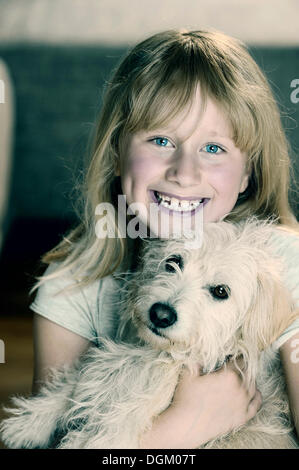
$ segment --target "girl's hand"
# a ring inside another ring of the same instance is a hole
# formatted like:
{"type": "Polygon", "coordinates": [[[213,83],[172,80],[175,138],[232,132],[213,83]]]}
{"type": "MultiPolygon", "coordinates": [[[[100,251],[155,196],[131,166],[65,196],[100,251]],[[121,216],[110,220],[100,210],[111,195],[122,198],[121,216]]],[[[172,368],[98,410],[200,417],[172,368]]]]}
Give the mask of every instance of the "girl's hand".
{"type": "Polygon", "coordinates": [[[184,370],[175,392],[171,406],[156,418],[151,429],[142,438],[140,447],[147,448],[195,448],[244,424],[249,420],[253,418],[261,406],[262,400],[260,392],[253,385],[250,390],[246,389],[238,372],[231,362],[216,372],[200,376],[192,376],[188,371],[184,370]]]}

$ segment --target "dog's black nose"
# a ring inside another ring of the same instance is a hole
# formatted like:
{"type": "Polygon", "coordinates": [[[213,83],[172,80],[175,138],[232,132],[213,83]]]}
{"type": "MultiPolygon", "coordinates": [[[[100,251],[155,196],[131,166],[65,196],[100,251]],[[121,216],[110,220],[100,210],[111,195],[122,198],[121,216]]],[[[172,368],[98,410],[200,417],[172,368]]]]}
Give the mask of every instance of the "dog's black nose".
{"type": "Polygon", "coordinates": [[[167,328],[173,324],[177,321],[177,314],[174,308],[166,304],[159,302],[157,302],[151,306],[149,313],[151,322],[152,322],[155,327],[163,328],[167,328]]]}

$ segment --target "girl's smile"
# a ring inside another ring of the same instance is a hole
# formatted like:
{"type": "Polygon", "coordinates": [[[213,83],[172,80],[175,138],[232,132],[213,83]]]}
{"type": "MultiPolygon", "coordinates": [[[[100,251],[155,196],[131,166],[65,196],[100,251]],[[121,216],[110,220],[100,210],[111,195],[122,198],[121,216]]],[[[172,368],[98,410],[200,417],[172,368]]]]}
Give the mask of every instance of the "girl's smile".
{"type": "Polygon", "coordinates": [[[233,209],[237,200],[239,193],[244,191],[248,184],[249,174],[246,167],[246,154],[236,147],[232,138],[232,132],[227,118],[218,104],[208,97],[206,107],[203,111],[199,87],[190,108],[171,121],[165,128],[152,131],[140,131],[128,136],[125,151],[122,157],[118,174],[121,176],[122,189],[129,205],[136,202],[141,203],[138,217],[145,223],[159,236],[160,228],[150,223],[150,205],[155,204],[161,212],[161,224],[166,223],[173,217],[194,215],[198,210],[203,209],[203,222],[215,222],[221,219],[233,209]]]}
{"type": "Polygon", "coordinates": [[[201,204],[207,203],[209,199],[207,198],[193,196],[189,197],[175,195],[168,193],[156,191],[155,190],[151,192],[153,201],[159,204],[164,207],[181,212],[187,212],[197,207],[201,204]]]}

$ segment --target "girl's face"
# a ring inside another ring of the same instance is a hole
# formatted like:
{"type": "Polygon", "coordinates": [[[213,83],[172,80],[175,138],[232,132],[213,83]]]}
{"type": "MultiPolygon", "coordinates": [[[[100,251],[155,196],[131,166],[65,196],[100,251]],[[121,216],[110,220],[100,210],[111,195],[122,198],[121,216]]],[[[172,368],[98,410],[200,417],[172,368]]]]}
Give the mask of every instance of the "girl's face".
{"type": "Polygon", "coordinates": [[[205,111],[201,113],[201,97],[199,87],[190,108],[171,121],[169,125],[150,131],[140,131],[128,136],[118,173],[121,177],[122,189],[129,205],[135,202],[142,203],[139,218],[145,222],[157,235],[161,234],[161,226],[150,222],[150,204],[154,204],[162,217],[160,223],[171,223],[172,217],[194,217],[194,209],[203,210],[203,222],[217,222],[232,210],[237,200],[239,193],[244,191],[248,184],[249,175],[246,169],[246,154],[241,152],[234,144],[230,124],[219,106],[212,99],[208,98],[205,111]]]}

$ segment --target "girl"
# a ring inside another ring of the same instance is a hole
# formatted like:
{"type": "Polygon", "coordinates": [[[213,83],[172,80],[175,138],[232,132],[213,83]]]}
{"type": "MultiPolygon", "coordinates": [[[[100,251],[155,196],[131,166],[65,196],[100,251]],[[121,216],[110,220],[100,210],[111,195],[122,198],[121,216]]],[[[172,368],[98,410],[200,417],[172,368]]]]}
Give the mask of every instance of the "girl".
{"type": "MultiPolygon", "coordinates": [[[[190,210],[196,205],[201,205],[204,223],[222,220],[239,221],[253,215],[261,218],[275,217],[279,226],[284,226],[286,230],[277,230],[277,253],[284,257],[286,264],[286,279],[298,304],[299,254],[298,224],[288,204],[289,164],[288,149],[277,107],[265,78],[242,44],[236,40],[214,31],[167,31],[153,36],[136,46],[118,67],[107,89],[95,136],[94,149],[84,188],[86,204],[82,223],[54,249],[43,258],[50,265],[39,285],[38,295],[31,306],[35,313],[35,354],[34,391],[46,377],[49,368],[72,362],[102,335],[114,336],[117,324],[118,287],[112,275],[117,269],[133,268],[139,240],[121,236],[112,237],[96,237],[96,207],[103,202],[113,204],[117,215],[119,194],[123,194],[128,204],[140,203],[139,220],[156,236],[161,236],[163,225],[170,223],[184,211],[184,217],[194,218],[190,210]],[[159,222],[150,221],[149,213],[151,204],[159,209],[159,222]]],[[[244,423],[253,417],[261,405],[261,394],[255,389],[246,391],[233,364],[209,375],[196,377],[184,373],[169,408],[156,418],[151,430],[141,437],[140,446],[148,448],[194,448],[244,423]],[[194,420],[199,405],[201,409],[200,419],[194,420]]],[[[299,399],[295,392],[299,382],[299,367],[291,360],[295,339],[299,339],[299,322],[295,322],[277,341],[285,368],[290,400],[298,432],[299,399]]],[[[117,235],[121,233],[117,216],[113,221],[117,235]]]]}

